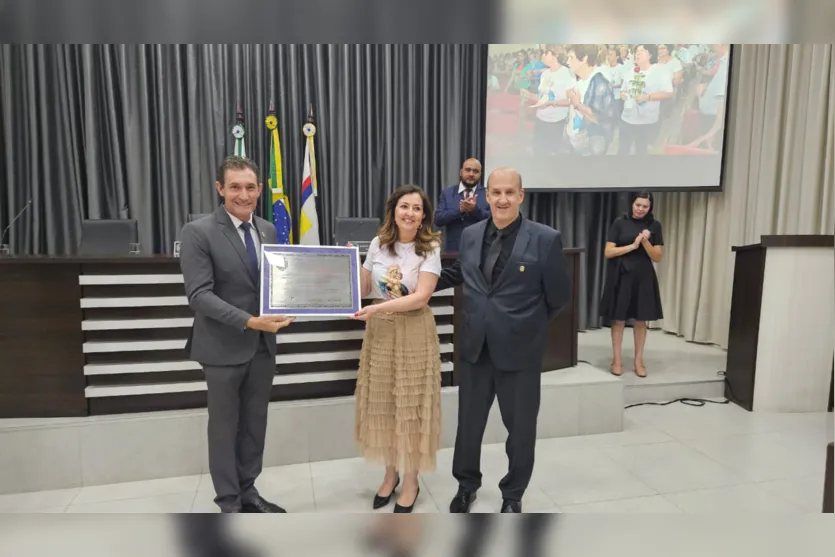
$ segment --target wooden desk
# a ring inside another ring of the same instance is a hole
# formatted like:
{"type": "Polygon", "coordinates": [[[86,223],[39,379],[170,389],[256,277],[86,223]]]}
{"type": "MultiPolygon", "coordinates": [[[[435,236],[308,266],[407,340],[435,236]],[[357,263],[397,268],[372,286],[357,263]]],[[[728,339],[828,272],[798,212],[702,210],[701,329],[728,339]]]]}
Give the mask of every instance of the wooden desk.
{"type": "MultiPolygon", "coordinates": [[[[0,418],[77,416],[204,407],[206,403],[205,383],[199,364],[189,360],[184,348],[193,316],[186,299],[178,259],[167,257],[109,257],[101,258],[27,256],[0,258],[0,356],[0,418]]],[[[300,320],[278,338],[277,370],[271,400],[303,400],[353,394],[364,323],[346,319],[300,320]]],[[[567,249],[566,254],[573,283],[572,302],[550,326],[544,370],[568,368],[577,364],[578,282],[580,249],[567,249]]],[[[461,325],[457,306],[460,298],[453,290],[436,293],[430,304],[436,317],[442,351],[442,384],[455,385],[454,370],[459,357],[454,342],[461,325]]],[[[443,255],[444,266],[453,263],[455,254],[443,255]]]]}

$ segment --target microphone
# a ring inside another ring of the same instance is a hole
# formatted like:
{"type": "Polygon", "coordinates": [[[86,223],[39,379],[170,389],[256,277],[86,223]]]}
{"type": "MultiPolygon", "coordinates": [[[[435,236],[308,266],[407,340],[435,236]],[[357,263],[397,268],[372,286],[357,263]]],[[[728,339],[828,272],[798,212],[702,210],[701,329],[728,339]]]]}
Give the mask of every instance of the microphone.
{"type": "Polygon", "coordinates": [[[2,245],[6,234],[11,228],[18,219],[32,204],[32,200],[30,199],[11,221],[7,227],[3,231],[0,235],[0,245],[2,245]]]}

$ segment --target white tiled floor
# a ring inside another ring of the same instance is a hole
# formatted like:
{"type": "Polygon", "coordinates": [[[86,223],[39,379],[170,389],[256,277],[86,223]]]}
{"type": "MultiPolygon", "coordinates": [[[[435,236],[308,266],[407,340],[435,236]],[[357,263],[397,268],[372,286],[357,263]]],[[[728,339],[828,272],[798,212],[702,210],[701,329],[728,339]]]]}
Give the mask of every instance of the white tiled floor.
{"type": "MultiPolygon", "coordinates": [[[[681,337],[658,330],[649,330],[646,342],[644,360],[648,374],[646,378],[638,378],[634,372],[634,340],[632,329],[628,328],[624,332],[623,347],[623,379],[627,387],[635,385],[648,385],[717,380],[717,372],[724,371],[726,367],[727,353],[717,346],[685,342],[681,337]]],[[[601,370],[609,370],[612,358],[611,337],[611,330],[606,328],[580,332],[578,339],[578,358],[601,370]]]]}
{"type": "MultiPolygon", "coordinates": [[[[536,470],[523,504],[525,511],[588,513],[820,513],[826,444],[833,439],[833,414],[784,415],[749,413],[733,405],[687,406],[676,404],[667,406],[642,406],[625,410],[625,431],[613,434],[545,440],[538,442],[536,470]]],[[[99,513],[216,512],[210,478],[206,475],[0,496],[0,512],[94,512],[99,513]]],[[[368,512],[382,472],[358,459],[348,459],[265,469],[257,485],[265,497],[286,507],[291,512],[368,512]]],[[[442,450],[438,456],[438,472],[422,476],[417,512],[445,512],[457,486],[451,475],[452,450],[442,450]]],[[[507,466],[503,445],[487,445],[482,452],[484,485],[472,510],[479,512],[496,512],[501,498],[497,486],[507,466]]]]}

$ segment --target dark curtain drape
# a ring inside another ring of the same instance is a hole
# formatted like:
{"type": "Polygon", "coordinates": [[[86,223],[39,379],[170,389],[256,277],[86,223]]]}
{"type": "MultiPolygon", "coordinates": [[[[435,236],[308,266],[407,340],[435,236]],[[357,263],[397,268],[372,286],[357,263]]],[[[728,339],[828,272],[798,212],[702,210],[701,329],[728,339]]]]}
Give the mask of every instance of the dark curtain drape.
{"type": "MultiPolygon", "coordinates": [[[[70,254],[77,248],[82,219],[129,218],[139,221],[140,242],[144,253],[170,253],[188,214],[210,212],[219,201],[214,188],[216,167],[233,149],[232,133],[238,102],[244,110],[247,152],[264,170],[268,163],[269,135],[264,122],[271,99],[279,121],[284,182],[290,201],[296,239],[304,142],[301,130],[312,104],[318,131],[315,139],[320,197],[317,201],[322,242],[331,243],[335,217],[381,216],[388,192],[407,181],[423,186],[434,200],[445,186],[456,184],[461,161],[473,155],[483,160],[487,45],[472,44],[361,45],[1,45],[0,49],[0,229],[4,228],[29,198],[34,204],[11,229],[6,240],[16,254],[70,254]]],[[[598,326],[597,305],[603,278],[602,252],[608,225],[625,207],[623,199],[611,193],[529,193],[524,208],[529,217],[562,230],[565,245],[586,248],[581,269],[581,328],[598,326]]],[[[269,193],[265,191],[260,210],[264,217],[269,193]]]]}
{"type": "MultiPolygon", "coordinates": [[[[335,216],[380,216],[388,193],[406,181],[423,186],[434,199],[442,187],[456,177],[461,160],[477,154],[483,139],[485,63],[482,45],[3,45],[0,49],[0,147],[3,185],[0,227],[5,227],[20,206],[33,199],[31,210],[15,224],[9,235],[13,253],[71,254],[78,244],[82,219],[129,218],[138,220],[143,253],[169,253],[189,213],[210,212],[218,201],[214,188],[216,167],[233,149],[232,133],[238,102],[244,110],[247,152],[264,170],[268,163],[269,135],[264,123],[271,99],[278,114],[284,181],[297,231],[304,137],[301,131],[311,104],[317,126],[316,145],[319,192],[318,204],[322,242],[329,243],[335,216]]],[[[269,205],[266,191],[260,209],[263,217],[269,205]]]]}
{"type": "Polygon", "coordinates": [[[607,233],[610,225],[617,216],[625,212],[628,206],[628,195],[619,193],[605,193],[593,192],[585,193],[563,192],[534,192],[526,196],[524,207],[526,216],[538,222],[547,224],[561,231],[564,246],[585,248],[581,258],[579,287],[580,329],[586,329],[600,327],[599,302],[605,276],[605,261],[603,255],[607,233]]]}

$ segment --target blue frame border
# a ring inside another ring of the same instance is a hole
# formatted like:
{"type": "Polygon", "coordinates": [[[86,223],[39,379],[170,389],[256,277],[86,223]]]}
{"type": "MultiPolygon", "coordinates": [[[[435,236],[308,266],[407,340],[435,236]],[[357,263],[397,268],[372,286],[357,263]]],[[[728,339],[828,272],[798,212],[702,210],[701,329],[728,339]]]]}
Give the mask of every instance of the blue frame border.
{"type": "Polygon", "coordinates": [[[260,253],[261,267],[259,284],[260,296],[260,309],[261,315],[312,316],[332,316],[351,317],[361,309],[361,292],[359,251],[357,247],[329,246],[288,245],[276,244],[262,244],[260,253]],[[340,308],[319,308],[315,309],[283,308],[271,308],[269,302],[269,266],[266,253],[275,254],[351,254],[352,305],[350,309],[340,308]]]}

